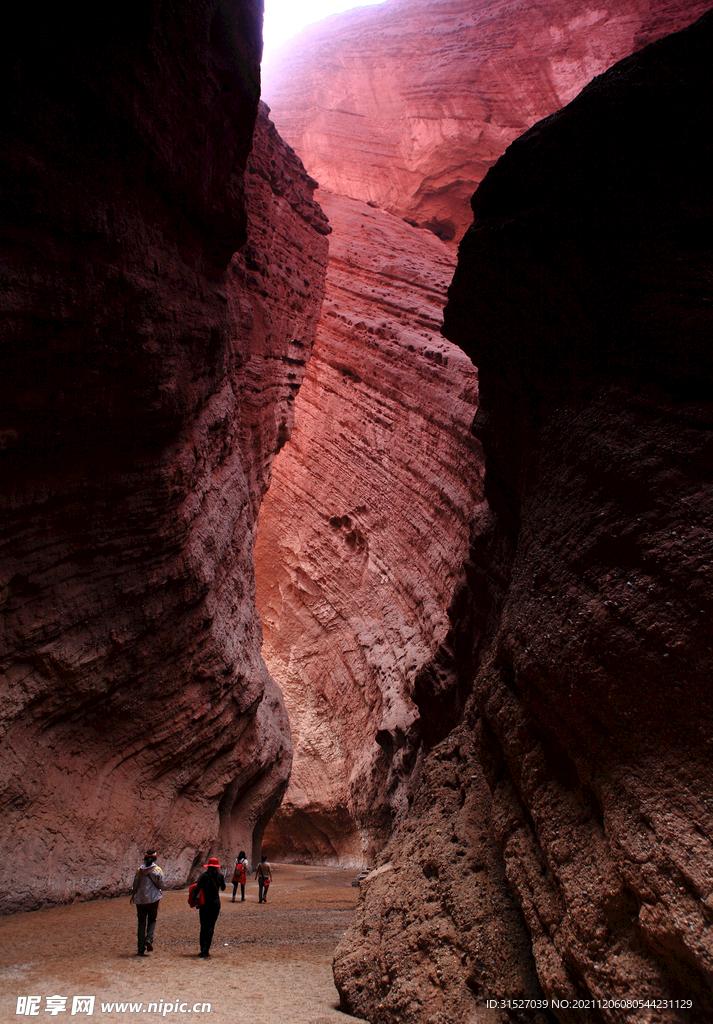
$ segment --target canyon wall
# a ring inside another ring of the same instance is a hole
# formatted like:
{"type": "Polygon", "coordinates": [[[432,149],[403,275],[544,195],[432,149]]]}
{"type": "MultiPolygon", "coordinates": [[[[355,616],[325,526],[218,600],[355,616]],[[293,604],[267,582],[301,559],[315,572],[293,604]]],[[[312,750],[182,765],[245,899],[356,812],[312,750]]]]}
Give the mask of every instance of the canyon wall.
{"type": "Polygon", "coordinates": [[[262,507],[256,551],[257,597],[265,638],[263,657],[283,690],[289,711],[295,752],[291,782],[284,803],[267,829],[265,841],[271,856],[362,866],[382,847],[406,803],[404,784],[412,767],[420,732],[413,692],[418,672],[444,640],[449,626],[447,612],[458,583],[469,537],[468,512],[481,498],[481,448],[469,432],[477,401],[477,376],[468,358],[439,335],[442,297],[453,270],[452,252],[438,239],[370,206],[320,190],[317,196],[332,225],[326,296],[314,350],[299,398],[296,428],[289,445],[275,461],[273,484],[262,507]]]}
{"type": "Polygon", "coordinates": [[[10,53],[3,116],[0,413],[2,665],[2,906],[5,911],[126,889],[141,851],[155,844],[170,884],[180,884],[210,854],[256,845],[286,785],[292,756],[283,699],[260,658],[261,629],[254,605],[253,543],[257,512],[273,456],[289,434],[294,396],[308,356],[322,298],[328,227],[311,198],[315,185],[261,113],[248,172],[244,175],[258,108],[261,4],[177,3],[168,14],[135,2],[79,12],[28,12],[10,53]]]}
{"type": "Polygon", "coordinates": [[[421,227],[428,227],[445,240],[459,240],[471,222],[470,197],[483,176],[514,139],[540,119],[569,102],[589,80],[636,49],[695,20],[710,7],[707,0],[627,0],[591,3],[534,2],[527,0],[387,0],[383,4],[336,15],[310,27],[273,54],[263,67],[263,92],[280,132],[324,188],[374,204],[421,227]]]}
{"type": "Polygon", "coordinates": [[[461,233],[473,217],[468,201],[476,183],[515,136],[572,97],[591,77],[631,49],[692,19],[706,3],[632,2],[597,6],[487,2],[392,0],[380,6],[346,12],[305,30],[263,69],[264,88],[279,126],[320,181],[333,230],[326,302],[317,347],[298,406],[298,433],[278,461],[276,483],[261,514],[258,548],[258,601],[265,629],[265,660],[283,690],[293,728],[295,756],[291,786],[266,835],[271,856],[359,865],[370,862],[406,806],[403,782],[411,770],[425,729],[429,743],[447,734],[463,705],[462,663],[469,644],[440,648],[451,602],[472,602],[463,580],[464,531],[469,520],[485,521],[478,506],[481,463],[467,429],[475,407],[447,414],[467,365],[458,355],[439,348],[434,337],[455,251],[431,236],[461,233]],[[413,408],[442,411],[409,436],[399,423],[418,424],[413,408]],[[428,368],[428,349],[446,359],[436,375],[428,368]],[[432,712],[422,720],[416,705],[428,693],[432,712]],[[435,471],[450,495],[445,503],[433,487],[435,471]],[[385,468],[376,452],[397,451],[396,462],[385,468]],[[372,411],[373,401],[384,402],[388,417],[372,411]],[[391,513],[377,522],[375,509],[386,506],[391,513]],[[437,526],[429,540],[428,515],[437,526]]]}
{"type": "MultiPolygon", "coordinates": [[[[489,624],[468,613],[452,617],[451,642],[471,649],[470,698],[463,722],[428,753],[416,778],[414,807],[366,881],[356,921],[339,949],[334,968],[345,1009],[381,1022],[474,1020],[476,1003],[486,998],[590,999],[586,1009],[522,1014],[513,1006],[478,1012],[479,1019],[703,1024],[713,1013],[713,832],[710,757],[713,738],[711,607],[713,535],[713,369],[711,353],[711,138],[705,130],[713,112],[713,14],[618,64],[565,108],[518,139],[488,175],[473,199],[474,224],[463,241],[445,315],[445,333],[471,355],[480,373],[480,406],[475,426],[486,455],[485,489],[491,512],[475,534],[471,554],[474,607],[490,606],[489,624]]],[[[418,704],[423,720],[430,714],[427,697],[418,704]]]]}

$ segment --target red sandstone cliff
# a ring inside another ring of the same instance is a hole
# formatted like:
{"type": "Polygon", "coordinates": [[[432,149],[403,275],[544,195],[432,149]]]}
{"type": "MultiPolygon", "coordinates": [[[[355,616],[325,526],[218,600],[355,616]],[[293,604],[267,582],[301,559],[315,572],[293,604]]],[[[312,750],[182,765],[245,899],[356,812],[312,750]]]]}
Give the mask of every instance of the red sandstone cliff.
{"type": "MultiPolygon", "coordinates": [[[[453,617],[452,640],[471,650],[471,696],[464,722],[425,758],[412,813],[383,855],[383,866],[367,881],[356,924],[338,952],[335,969],[345,1007],[375,1022],[466,1020],[485,996],[599,1000],[582,1013],[560,1008],[554,1015],[561,1021],[703,1023],[711,1018],[713,864],[710,755],[713,738],[711,614],[713,366],[711,359],[711,139],[702,128],[713,114],[713,16],[618,64],[566,108],[518,139],[487,177],[473,199],[475,222],[462,243],[444,330],[470,353],[480,370],[480,408],[476,425],[486,453],[486,494],[494,511],[473,538],[474,608],[490,605],[489,625],[467,613],[453,617]],[[501,895],[504,875],[520,913],[501,895]]],[[[492,1020],[521,1020],[516,1010],[494,1010],[492,1020]]]]}
{"type": "Polygon", "coordinates": [[[279,130],[325,189],[370,203],[434,231],[445,239],[459,239],[471,222],[470,197],[487,170],[521,132],[572,99],[587,82],[623,57],[656,38],[692,22],[709,7],[708,0],[623,0],[613,3],[534,2],[527,0],[389,0],[383,4],[336,15],[308,28],[282,48],[263,67],[263,90],[279,130]]]}
{"type": "MultiPolygon", "coordinates": [[[[280,460],[276,485],[262,513],[258,555],[259,602],[265,626],[265,658],[285,694],[295,736],[295,763],[290,790],[268,833],[271,851],[297,858],[360,863],[379,848],[404,801],[401,783],[425,728],[429,743],[447,734],[464,703],[460,667],[466,650],[438,649],[450,601],[471,602],[460,584],[464,525],[471,516],[462,486],[452,509],[455,524],[450,550],[441,504],[432,504],[440,533],[436,551],[421,562],[410,557],[429,535],[425,511],[417,543],[409,533],[411,504],[427,510],[432,496],[412,478],[432,479],[432,453],[440,449],[438,471],[448,483],[464,473],[480,473],[471,449],[463,444],[465,419],[451,425],[443,415],[425,434],[408,437],[408,456],[385,473],[369,448],[374,428],[381,447],[383,429],[358,410],[379,392],[382,354],[365,327],[400,338],[403,326],[417,330],[422,310],[432,331],[445,300],[444,246],[428,245],[428,235],[366,206],[330,198],[332,268],[318,346],[301,399],[304,423],[280,460]],[[392,503],[402,511],[380,526],[380,570],[389,582],[376,586],[373,565],[360,574],[325,528],[325,520],[349,518],[345,533],[364,531],[352,509],[392,503]],[[420,722],[412,700],[429,700],[432,713],[420,722]],[[441,563],[447,565],[446,586],[433,581],[441,563]],[[417,277],[430,282],[427,296],[412,285],[417,277]],[[382,729],[383,701],[393,721],[382,729]],[[407,492],[396,475],[406,471],[407,492]]],[[[467,201],[475,184],[510,141],[537,118],[557,108],[617,56],[695,16],[696,5],[630,2],[594,9],[551,4],[436,2],[413,0],[348,12],[304,31],[263,74],[282,128],[322,183],[441,230],[425,211],[464,230],[472,215],[467,201]]],[[[392,342],[394,370],[405,382],[382,398],[397,420],[412,415],[412,387],[424,409],[448,404],[452,381],[420,378],[413,353],[400,351],[392,342]]]]}
{"type": "Polygon", "coordinates": [[[0,385],[2,672],[2,906],[6,910],[123,889],[145,845],[157,845],[169,882],[179,882],[209,854],[256,842],[287,781],[291,756],[289,728],[281,696],[260,658],[261,631],[254,605],[253,536],[272,456],[290,433],[292,401],[308,355],[322,296],[327,226],[311,198],[314,185],[262,115],[244,183],[258,101],[259,5],[244,1],[240,5],[180,3],[161,15],[131,3],[41,18],[18,33],[4,99],[0,385]]]}
{"type": "Polygon", "coordinates": [[[459,579],[469,537],[468,512],[481,498],[481,449],[470,433],[477,395],[477,378],[469,359],[439,336],[442,297],[453,270],[452,252],[437,238],[367,205],[322,191],[316,193],[332,225],[326,297],[315,346],[298,403],[297,422],[291,442],[275,462],[273,483],[262,507],[256,554],[258,601],[265,638],[263,656],[286,696],[296,754],[287,799],[269,826],[265,841],[276,856],[362,866],[384,845],[396,816],[406,810],[404,783],[412,766],[420,733],[413,695],[417,674],[444,640],[449,626],[447,612],[459,579]]]}
{"type": "Polygon", "coordinates": [[[269,117],[269,108],[260,103],[246,175],[246,206],[248,218],[248,242],[232,259],[228,274],[228,299],[231,321],[236,324],[241,346],[248,355],[240,365],[240,445],[251,498],[251,519],[256,522],[262,500],[270,483],[273,458],[291,436],[294,420],[294,406],[311,354],[324,295],[330,225],[313,195],[318,183],[309,177],[297,155],[282,141],[269,117]]]}

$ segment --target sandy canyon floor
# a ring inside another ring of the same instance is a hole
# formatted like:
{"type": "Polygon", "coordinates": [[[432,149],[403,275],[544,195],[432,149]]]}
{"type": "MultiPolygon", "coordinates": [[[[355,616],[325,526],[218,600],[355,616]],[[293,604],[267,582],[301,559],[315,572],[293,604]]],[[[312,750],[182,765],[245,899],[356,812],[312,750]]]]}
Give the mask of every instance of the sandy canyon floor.
{"type": "Polygon", "coordinates": [[[162,899],[156,929],[154,952],[141,959],[136,957],[136,914],[127,897],[77,904],[0,919],[0,1021],[17,1022],[28,1019],[27,1011],[18,1015],[18,999],[40,995],[38,1020],[132,1022],[157,1020],[230,1024],[338,1024],[357,1019],[340,1012],[331,969],[334,948],[348,925],[359,891],[351,885],[354,871],[276,865],[268,904],[258,905],[257,884],[249,879],[244,903],[230,901],[233,886],[226,888],[209,961],[198,959],[198,912],[187,907],[187,891],[168,891],[162,899]],[[74,996],[95,996],[91,1017],[84,1002],[72,1016],[74,996]],[[49,1013],[47,999],[53,996],[67,997],[64,1011],[49,1013]],[[143,1003],[141,1010],[101,1008],[116,1002],[143,1003]],[[147,1010],[149,1003],[159,1004],[159,1012],[147,1010]],[[210,1003],[210,1011],[201,1011],[203,1003],[210,1003]]]}

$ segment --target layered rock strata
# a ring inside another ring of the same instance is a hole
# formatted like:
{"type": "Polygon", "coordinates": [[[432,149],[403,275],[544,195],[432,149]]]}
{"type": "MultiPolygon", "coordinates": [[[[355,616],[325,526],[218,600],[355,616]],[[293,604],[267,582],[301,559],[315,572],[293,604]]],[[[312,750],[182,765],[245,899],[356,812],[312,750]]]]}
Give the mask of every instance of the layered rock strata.
{"type": "MultiPolygon", "coordinates": [[[[526,926],[543,996],[551,1000],[590,999],[585,1018],[593,1022],[706,1022],[713,1011],[711,920],[713,889],[710,753],[713,736],[711,613],[713,367],[711,363],[711,140],[700,128],[712,114],[713,15],[615,66],[567,107],[520,138],[490,173],[472,200],[476,221],[464,239],[446,313],[446,334],[470,352],[481,373],[477,428],[486,452],[486,494],[494,512],[472,553],[477,593],[490,602],[492,621],[484,627],[467,614],[453,619],[452,638],[472,647],[472,695],[464,722],[426,757],[418,800],[431,814],[404,824],[367,885],[358,922],[341,947],[335,969],[345,1007],[375,1022],[462,1020],[483,997],[536,996],[523,949],[519,975],[492,959],[478,908],[455,898],[459,891],[486,893],[505,875],[526,926]],[[493,841],[499,868],[463,839],[463,816],[477,798],[488,815],[479,825],[493,841]],[[429,880],[429,906],[419,914],[424,889],[413,860],[429,880]],[[477,969],[458,980],[454,965],[477,958],[477,969]],[[434,867],[425,851],[435,830],[434,867]],[[381,901],[379,921],[368,919],[381,901]]],[[[553,1014],[560,1021],[581,1021],[583,1014],[560,1006],[553,1014]]],[[[519,943],[523,929],[507,924],[506,943],[519,943]]],[[[516,1010],[503,1008],[492,1019],[521,1020],[516,1010]]]]}
{"type": "Polygon", "coordinates": [[[256,524],[262,500],[270,483],[273,459],[292,435],[295,403],[310,358],[325,291],[330,224],[313,196],[318,183],[309,177],[295,152],[283,142],[269,116],[269,108],[260,102],[246,175],[247,244],[232,258],[228,272],[228,301],[231,320],[238,326],[242,346],[249,356],[240,365],[240,442],[251,501],[251,520],[256,524]]]}
{"type": "Polygon", "coordinates": [[[537,121],[569,102],[588,81],[628,54],[659,37],[691,23],[709,7],[708,0],[630,0],[593,4],[499,0],[388,0],[383,4],[336,15],[307,29],[274,54],[263,68],[263,94],[271,105],[277,127],[324,188],[368,202],[435,232],[445,240],[459,240],[472,221],[469,201],[473,191],[510,142],[537,121]]]}
{"type": "MultiPolygon", "coordinates": [[[[428,5],[412,0],[342,14],[306,31],[287,48],[290,54],[264,69],[265,90],[274,98],[280,123],[307,162],[331,187],[368,200],[371,207],[402,202],[391,208],[411,222],[421,202],[438,202],[438,212],[419,221],[445,237],[456,220],[463,229],[471,216],[463,198],[513,137],[543,114],[557,108],[591,77],[621,54],[694,17],[697,8],[666,2],[626,4],[583,12],[554,5],[483,3],[476,12],[452,0],[428,5]]],[[[328,606],[343,609],[336,628],[325,610],[310,617],[290,606],[294,577],[310,549],[306,580],[323,579],[333,572],[334,551],[311,536],[299,520],[315,518],[305,507],[340,492],[353,469],[330,453],[338,442],[326,427],[314,428],[311,451],[300,434],[299,447],[285,453],[280,479],[295,506],[275,494],[263,514],[263,528],[271,540],[260,556],[260,571],[273,595],[262,609],[267,622],[266,658],[287,696],[297,740],[297,766],[288,797],[269,833],[271,848],[283,856],[360,864],[389,833],[389,814],[403,806],[399,779],[413,760],[412,745],[425,727],[429,744],[447,733],[463,704],[464,685],[449,647],[430,663],[425,646],[395,688],[410,701],[428,701],[432,714],[407,729],[409,754],[376,724],[384,745],[380,768],[369,782],[354,750],[353,707],[375,705],[370,680],[381,656],[379,642],[371,655],[362,651],[374,642],[366,613],[356,611],[356,600],[381,607],[378,591],[351,586],[348,601],[334,593],[328,606]],[[351,692],[345,685],[323,697],[335,637],[346,649],[361,652],[350,660],[351,692]],[[304,642],[315,668],[305,671],[299,659],[301,637],[315,637],[304,642]],[[387,767],[396,749],[398,773],[387,767]],[[333,731],[340,717],[349,723],[333,731]],[[360,802],[368,811],[354,816],[360,802]]],[[[403,287],[402,272],[385,253],[375,261],[360,253],[372,244],[368,225],[377,223],[373,210],[349,218],[333,207],[331,247],[340,266],[332,276],[342,313],[353,308],[352,324],[382,295],[403,287]],[[337,279],[349,275],[348,287],[337,279]]],[[[330,381],[320,382],[321,359],[312,365],[308,417],[323,421],[327,411],[359,432],[358,418],[340,397],[342,413],[332,413],[338,392],[330,381]]],[[[420,276],[437,280],[443,249],[427,247],[420,232],[406,231],[420,262],[420,276]]],[[[443,470],[447,479],[473,464],[448,425],[442,446],[456,461],[443,470]]],[[[407,564],[397,542],[389,545],[387,571],[397,587],[407,564]]],[[[401,296],[390,299],[381,329],[390,331],[401,296]]],[[[346,368],[365,358],[355,333],[346,368]]],[[[439,596],[441,622],[454,592],[446,587],[439,596]]],[[[373,744],[367,722],[359,724],[357,743],[373,744]]],[[[446,559],[454,568],[463,553],[459,539],[446,559]]],[[[323,342],[339,348],[325,319],[323,342]]],[[[428,403],[441,404],[429,386],[428,403]]],[[[456,599],[472,603],[465,588],[456,599]]],[[[378,231],[392,231],[387,217],[378,231]]],[[[413,303],[410,314],[418,320],[418,305],[413,303]]],[[[426,569],[422,588],[431,590],[426,569]]]]}
{"type": "Polygon", "coordinates": [[[3,230],[0,467],[3,630],[0,651],[5,686],[2,703],[2,903],[4,911],[121,890],[129,883],[138,855],[150,843],[158,848],[169,883],[180,883],[209,854],[256,842],[287,783],[290,761],[289,728],[281,696],[260,658],[261,630],[254,606],[253,538],[257,511],[272,456],[289,432],[292,402],[319,309],[328,228],[311,199],[314,185],[262,117],[248,178],[250,225],[247,232],[244,174],[257,110],[260,39],[259,4],[175,4],[169,16],[132,3],[29,19],[15,38],[6,97],[2,157],[3,230]],[[228,269],[232,255],[249,237],[249,245],[228,269]]]}
{"type": "Polygon", "coordinates": [[[265,843],[276,856],[362,866],[383,846],[398,815],[406,809],[404,783],[413,764],[420,733],[419,717],[413,699],[419,671],[444,641],[449,625],[447,610],[457,588],[469,538],[468,511],[481,498],[481,449],[469,431],[477,401],[477,376],[468,358],[439,335],[442,296],[453,269],[452,252],[437,238],[367,205],[320,190],[317,195],[332,225],[326,296],[314,351],[299,398],[297,420],[291,442],[275,461],[273,485],[262,506],[256,554],[258,601],[264,633],[263,657],[283,690],[290,716],[295,753],[291,783],[285,801],[267,830],[265,843]]]}

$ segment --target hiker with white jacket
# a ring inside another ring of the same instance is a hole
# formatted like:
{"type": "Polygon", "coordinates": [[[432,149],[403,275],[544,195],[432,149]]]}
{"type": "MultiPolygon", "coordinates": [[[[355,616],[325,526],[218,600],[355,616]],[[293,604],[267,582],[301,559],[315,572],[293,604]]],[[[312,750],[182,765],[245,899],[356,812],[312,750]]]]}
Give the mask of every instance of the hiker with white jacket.
{"type": "Polygon", "coordinates": [[[156,864],[157,854],[154,849],[149,849],[146,853],[142,865],[138,868],[134,877],[130,902],[136,906],[138,921],[138,947],[137,956],[145,956],[145,950],[151,952],[153,949],[154,935],[159,902],[163,895],[163,873],[161,868],[156,864]]]}

